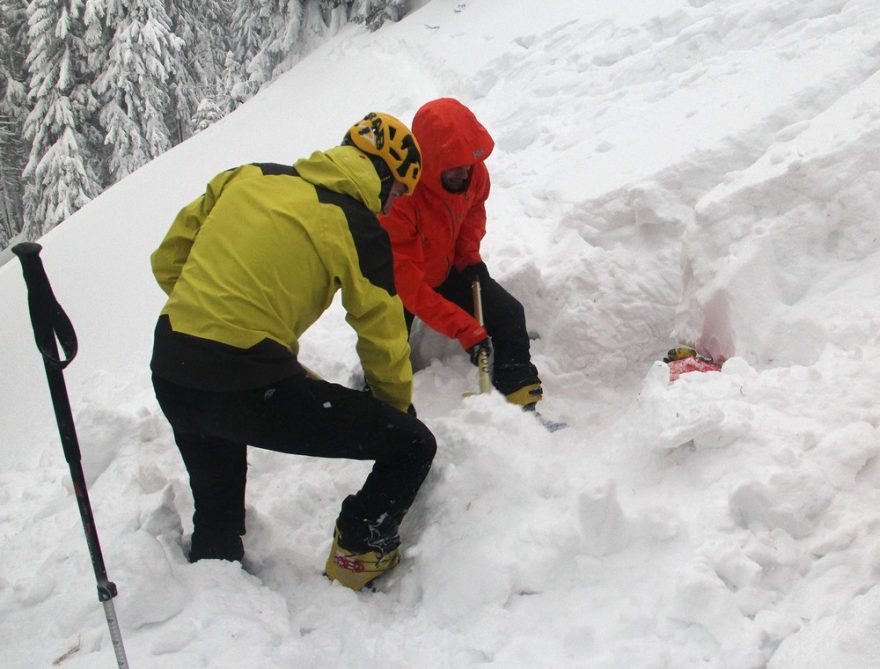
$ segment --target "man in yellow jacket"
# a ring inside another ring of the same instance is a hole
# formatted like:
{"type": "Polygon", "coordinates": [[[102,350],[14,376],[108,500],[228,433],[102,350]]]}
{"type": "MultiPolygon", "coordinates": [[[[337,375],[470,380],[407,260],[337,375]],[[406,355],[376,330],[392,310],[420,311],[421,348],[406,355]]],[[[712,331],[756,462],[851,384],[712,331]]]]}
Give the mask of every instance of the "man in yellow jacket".
{"type": "Polygon", "coordinates": [[[247,445],[294,454],[376,461],[361,490],[343,500],[326,569],[329,577],[357,590],[398,563],[398,527],[426,476],[437,448],[434,438],[412,410],[412,374],[403,308],[395,289],[390,241],[375,216],[399,195],[412,192],[421,174],[419,147],[408,128],[391,115],[373,113],[352,126],[341,145],[289,165],[249,164],[221,173],[208,184],[206,192],[180,211],[159,248],[150,256],[154,275],[168,298],[157,322],[151,366],[156,397],[170,424],[189,475],[195,509],[190,561],[208,558],[242,560],[247,445]],[[298,338],[330,305],[336,292],[341,291],[347,321],[357,333],[357,350],[371,393],[366,393],[316,379],[297,362],[298,338]]]}

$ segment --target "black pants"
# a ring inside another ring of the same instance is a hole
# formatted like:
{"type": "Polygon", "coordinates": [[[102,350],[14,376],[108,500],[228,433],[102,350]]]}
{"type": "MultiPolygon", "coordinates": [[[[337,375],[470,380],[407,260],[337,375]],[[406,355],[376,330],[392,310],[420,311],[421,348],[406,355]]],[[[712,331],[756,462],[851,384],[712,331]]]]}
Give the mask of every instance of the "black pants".
{"type": "MultiPolygon", "coordinates": [[[[493,278],[489,277],[480,281],[484,324],[491,338],[493,347],[493,385],[503,394],[509,394],[528,384],[540,383],[537,370],[531,362],[530,345],[523,305],[493,278]]],[[[454,269],[443,284],[436,288],[437,292],[469,313],[474,314],[472,284],[454,269]]],[[[407,321],[410,325],[413,317],[407,313],[407,321]]]]}
{"type": "Polygon", "coordinates": [[[397,527],[409,508],[429,470],[437,447],[433,435],[422,422],[360,391],[303,376],[293,377],[260,389],[235,392],[211,392],[182,387],[154,376],[153,383],[159,403],[170,423],[188,473],[194,500],[194,533],[224,535],[244,533],[244,506],[246,475],[246,445],[298,455],[376,461],[361,490],[345,500],[339,520],[348,550],[360,551],[374,548],[375,541],[397,542],[397,527]]]}

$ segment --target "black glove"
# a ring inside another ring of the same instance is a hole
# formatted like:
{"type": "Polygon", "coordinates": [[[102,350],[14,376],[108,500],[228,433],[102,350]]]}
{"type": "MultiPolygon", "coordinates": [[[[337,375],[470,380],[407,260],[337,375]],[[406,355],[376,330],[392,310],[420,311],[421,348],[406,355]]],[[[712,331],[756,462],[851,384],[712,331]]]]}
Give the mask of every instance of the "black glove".
{"type": "Polygon", "coordinates": [[[471,363],[476,366],[479,364],[479,360],[480,354],[484,351],[486,352],[487,358],[491,356],[492,352],[492,347],[490,339],[486,338],[473,346],[467,351],[469,355],[471,363]]]}
{"type": "Polygon", "coordinates": [[[481,261],[465,267],[459,272],[464,279],[469,283],[471,283],[475,280],[479,280],[481,284],[486,282],[489,278],[489,272],[485,263],[481,261]]]}

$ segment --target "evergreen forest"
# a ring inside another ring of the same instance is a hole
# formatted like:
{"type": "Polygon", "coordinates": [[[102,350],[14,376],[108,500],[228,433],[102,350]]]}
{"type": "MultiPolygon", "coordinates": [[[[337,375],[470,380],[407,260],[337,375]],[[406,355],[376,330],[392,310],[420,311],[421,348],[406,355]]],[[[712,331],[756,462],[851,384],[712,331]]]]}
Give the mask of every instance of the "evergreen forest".
{"type": "Polygon", "coordinates": [[[348,22],[360,22],[373,31],[388,20],[397,21],[405,12],[405,0],[0,0],[0,250],[21,239],[33,240],[48,232],[108,187],[173,146],[220,119],[290,67],[317,42],[328,37],[348,22]]]}

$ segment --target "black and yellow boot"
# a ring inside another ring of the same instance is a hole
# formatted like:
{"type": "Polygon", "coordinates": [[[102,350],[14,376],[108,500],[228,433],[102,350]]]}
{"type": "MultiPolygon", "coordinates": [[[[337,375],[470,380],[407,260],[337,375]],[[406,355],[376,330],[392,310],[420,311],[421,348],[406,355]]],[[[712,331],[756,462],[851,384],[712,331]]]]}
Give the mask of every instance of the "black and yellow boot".
{"type": "Polygon", "coordinates": [[[530,363],[499,363],[494,366],[493,383],[498,390],[505,396],[508,402],[522,407],[526,410],[533,410],[538,401],[542,400],[543,392],[542,385],[535,366],[530,363]]]}
{"type": "Polygon", "coordinates": [[[534,410],[537,402],[541,400],[543,396],[543,391],[541,382],[524,385],[515,391],[505,395],[508,402],[522,407],[526,411],[534,410]]]}
{"type": "Polygon", "coordinates": [[[388,552],[370,551],[359,553],[346,549],[341,543],[341,537],[338,527],[334,533],[334,540],[326,563],[325,574],[330,578],[351,589],[358,591],[368,586],[379,577],[396,567],[400,560],[399,548],[395,547],[388,552]]]}

